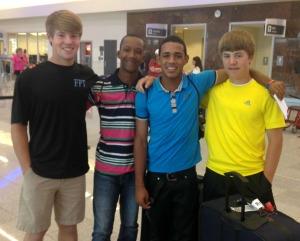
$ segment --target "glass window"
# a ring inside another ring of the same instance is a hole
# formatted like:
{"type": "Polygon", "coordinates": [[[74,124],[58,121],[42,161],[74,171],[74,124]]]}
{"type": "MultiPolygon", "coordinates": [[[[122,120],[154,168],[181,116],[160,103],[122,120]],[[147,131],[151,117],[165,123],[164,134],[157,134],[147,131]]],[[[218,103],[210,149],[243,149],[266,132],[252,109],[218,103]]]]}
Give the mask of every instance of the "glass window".
{"type": "Polygon", "coordinates": [[[48,41],[47,34],[45,32],[42,32],[38,33],[38,47],[39,61],[42,62],[46,61],[48,58],[48,41]]]}
{"type": "Polygon", "coordinates": [[[8,33],[8,54],[10,55],[14,54],[16,50],[18,45],[17,44],[17,34],[15,33],[8,33]]]}
{"type": "Polygon", "coordinates": [[[18,46],[17,46],[18,48],[27,49],[27,34],[25,33],[18,33],[17,36],[17,42],[18,46]]]}
{"type": "Polygon", "coordinates": [[[38,53],[38,48],[37,43],[38,45],[37,36],[38,34],[34,32],[26,34],[28,35],[28,50],[27,48],[28,54],[27,52],[29,59],[29,63],[32,64],[36,64],[38,61],[37,57],[38,53]]]}
{"type": "Polygon", "coordinates": [[[38,51],[37,50],[37,33],[28,33],[28,44],[27,51],[29,55],[37,55],[38,51]]]}
{"type": "Polygon", "coordinates": [[[29,57],[29,62],[33,64],[35,64],[39,62],[42,62],[48,59],[48,40],[46,32],[32,32],[28,33],[8,33],[8,52],[10,55],[14,54],[17,48],[22,48],[23,50],[26,49],[29,57]]]}

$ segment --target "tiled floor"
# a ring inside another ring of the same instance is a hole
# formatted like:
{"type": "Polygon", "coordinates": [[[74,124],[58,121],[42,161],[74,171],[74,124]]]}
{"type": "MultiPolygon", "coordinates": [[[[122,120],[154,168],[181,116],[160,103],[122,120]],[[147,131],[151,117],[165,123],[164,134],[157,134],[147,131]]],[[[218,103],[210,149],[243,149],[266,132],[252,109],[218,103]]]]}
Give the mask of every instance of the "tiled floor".
{"type": "MultiPolygon", "coordinates": [[[[21,241],[23,236],[22,232],[16,230],[15,226],[18,204],[18,200],[22,178],[21,172],[16,158],[13,151],[10,136],[10,116],[11,100],[0,100],[0,241],[5,241],[9,240],[14,241],[18,240],[21,241]]],[[[276,175],[273,186],[274,193],[278,208],[289,215],[300,221],[300,207],[299,203],[300,197],[300,137],[300,129],[297,134],[292,134],[290,130],[286,130],[284,136],[284,145],[282,157],[276,175]]],[[[93,109],[87,115],[88,136],[91,147],[89,151],[89,161],[91,168],[87,175],[86,210],[86,218],[79,226],[79,240],[84,241],[91,240],[91,232],[93,223],[92,206],[93,172],[95,146],[98,139],[98,124],[97,110],[93,109]]],[[[46,236],[45,241],[57,240],[57,228],[53,220],[52,225],[46,236]]],[[[0,96],[12,91],[13,82],[0,82],[0,96]]],[[[117,213],[114,231],[112,237],[112,241],[117,240],[117,235],[119,226],[119,216],[117,213]]],[[[197,168],[199,173],[203,173],[205,164],[203,161],[197,168]]],[[[205,143],[201,143],[202,147],[203,157],[206,158],[207,152],[205,147],[205,143]]]]}

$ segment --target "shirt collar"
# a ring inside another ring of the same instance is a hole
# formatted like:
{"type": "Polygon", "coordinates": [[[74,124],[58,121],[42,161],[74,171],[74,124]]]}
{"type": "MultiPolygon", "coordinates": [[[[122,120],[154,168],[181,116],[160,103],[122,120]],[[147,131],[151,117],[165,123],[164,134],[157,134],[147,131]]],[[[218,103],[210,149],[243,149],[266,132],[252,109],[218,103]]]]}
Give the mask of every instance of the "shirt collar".
{"type": "MultiPolygon", "coordinates": [[[[185,74],[183,74],[182,77],[181,81],[179,85],[175,91],[173,92],[180,92],[181,90],[186,88],[188,84],[188,80],[185,74]]],[[[156,78],[154,83],[156,87],[160,91],[162,91],[168,93],[171,91],[169,91],[163,87],[163,85],[161,83],[160,78],[156,78]]]]}
{"type": "MultiPolygon", "coordinates": [[[[111,83],[113,86],[122,85],[129,87],[128,86],[127,84],[122,82],[118,76],[119,68],[117,68],[113,74],[111,76],[111,83]]],[[[139,72],[137,79],[134,80],[132,86],[133,87],[135,87],[136,84],[139,79],[143,77],[143,75],[139,72]]]]}

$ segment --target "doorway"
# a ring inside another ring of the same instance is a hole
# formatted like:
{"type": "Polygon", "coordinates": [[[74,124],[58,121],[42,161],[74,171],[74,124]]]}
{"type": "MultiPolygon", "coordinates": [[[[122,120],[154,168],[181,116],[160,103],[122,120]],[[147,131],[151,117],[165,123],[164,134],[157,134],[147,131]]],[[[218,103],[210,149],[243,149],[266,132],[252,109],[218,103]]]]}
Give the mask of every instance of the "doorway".
{"type": "Polygon", "coordinates": [[[108,75],[109,74],[114,73],[117,67],[117,40],[104,40],[104,75],[108,75]]]}
{"type": "Polygon", "coordinates": [[[247,31],[252,34],[253,37],[256,45],[256,48],[253,60],[250,67],[261,72],[271,77],[272,73],[273,52],[274,44],[274,37],[264,35],[264,30],[265,22],[263,21],[261,22],[234,22],[230,23],[229,30],[243,30],[247,31]]]}
{"type": "Polygon", "coordinates": [[[91,68],[92,68],[92,42],[90,41],[84,41],[80,42],[80,64],[86,65],[91,68]]]}
{"type": "Polygon", "coordinates": [[[177,25],[171,25],[171,34],[176,35],[183,39],[186,44],[187,48],[187,53],[189,56],[189,61],[184,67],[184,72],[191,72],[193,69],[192,61],[193,57],[198,56],[199,56],[202,61],[202,64],[204,68],[205,55],[205,51],[206,29],[206,24],[179,24],[177,25]]]}

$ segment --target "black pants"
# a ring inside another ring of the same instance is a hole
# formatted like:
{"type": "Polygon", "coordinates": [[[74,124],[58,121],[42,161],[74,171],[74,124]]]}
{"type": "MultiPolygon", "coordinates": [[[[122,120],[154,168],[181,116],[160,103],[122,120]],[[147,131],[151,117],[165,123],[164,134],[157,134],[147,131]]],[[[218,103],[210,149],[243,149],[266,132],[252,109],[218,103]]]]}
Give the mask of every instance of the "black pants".
{"type": "MultiPolygon", "coordinates": [[[[275,207],[275,203],[272,191],[272,187],[270,183],[266,178],[263,172],[261,172],[253,175],[247,176],[249,182],[246,195],[251,198],[258,198],[263,203],[270,201],[275,207]]],[[[225,176],[219,174],[213,171],[206,167],[206,171],[204,177],[204,201],[207,201],[225,196],[226,186],[226,181],[225,176]]],[[[230,194],[233,194],[237,193],[236,188],[232,186],[230,190],[230,194]]]]}
{"type": "Polygon", "coordinates": [[[197,175],[194,167],[192,168],[181,172],[178,176],[175,172],[175,176],[170,175],[171,179],[170,180],[166,174],[158,173],[147,173],[145,181],[146,186],[152,201],[151,208],[148,210],[143,210],[141,241],[192,241],[196,240],[197,231],[196,229],[198,196],[197,187],[197,175]]]}

